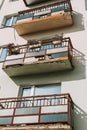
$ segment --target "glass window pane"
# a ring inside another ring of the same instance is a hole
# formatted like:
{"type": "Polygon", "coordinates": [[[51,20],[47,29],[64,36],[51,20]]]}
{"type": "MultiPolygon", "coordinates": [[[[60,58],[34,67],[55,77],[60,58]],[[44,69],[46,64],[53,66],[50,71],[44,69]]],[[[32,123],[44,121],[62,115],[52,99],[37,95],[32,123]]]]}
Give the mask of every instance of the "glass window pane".
{"type": "Polygon", "coordinates": [[[31,90],[31,88],[23,88],[22,95],[23,96],[30,96],[31,90]]]}
{"type": "Polygon", "coordinates": [[[54,122],[67,121],[67,114],[55,114],[57,115],[53,114],[49,114],[51,115],[41,115],[40,122],[54,122]]]}
{"type": "Polygon", "coordinates": [[[20,115],[31,114],[39,114],[39,107],[32,107],[28,108],[17,108],[15,112],[16,115],[20,115]]]}
{"type": "Polygon", "coordinates": [[[87,0],[85,0],[85,8],[87,11],[87,0]]]}
{"type": "Polygon", "coordinates": [[[53,57],[51,58],[57,58],[66,57],[68,55],[67,52],[63,52],[65,53],[54,54],[50,55],[53,57]]]}
{"type": "Polygon", "coordinates": [[[47,49],[47,45],[44,45],[44,49],[47,49]]]}
{"type": "Polygon", "coordinates": [[[52,85],[47,85],[43,86],[45,85],[41,86],[36,86],[35,89],[35,95],[45,95],[56,94],[60,94],[61,92],[61,86],[59,84],[56,84],[52,85]]]}
{"type": "Polygon", "coordinates": [[[6,26],[12,26],[10,25],[11,23],[11,16],[10,18],[6,18],[5,25],[6,26]]]}
{"type": "Polygon", "coordinates": [[[14,17],[13,18],[12,25],[14,25],[15,24],[17,20],[17,16],[16,16],[14,17]]]}
{"type": "Polygon", "coordinates": [[[4,124],[3,125],[11,124],[12,120],[12,118],[10,117],[6,117],[4,118],[0,118],[0,125],[4,124]]]}
{"type": "Polygon", "coordinates": [[[4,61],[6,57],[7,53],[7,49],[2,49],[1,52],[0,57],[0,61],[4,61]]]}

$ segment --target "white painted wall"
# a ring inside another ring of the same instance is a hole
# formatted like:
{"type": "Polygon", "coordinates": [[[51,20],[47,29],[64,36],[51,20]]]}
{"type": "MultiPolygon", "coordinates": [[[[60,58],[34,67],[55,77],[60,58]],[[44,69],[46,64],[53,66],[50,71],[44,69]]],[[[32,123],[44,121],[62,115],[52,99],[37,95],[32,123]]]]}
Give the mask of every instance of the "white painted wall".
{"type": "Polygon", "coordinates": [[[14,97],[18,95],[18,90],[19,88],[8,76],[2,69],[2,64],[0,64],[0,98],[9,97],[14,97]]]}
{"type": "MultiPolygon", "coordinates": [[[[64,36],[70,36],[71,38],[72,43],[74,47],[75,48],[80,51],[85,55],[85,63],[83,64],[80,63],[80,61],[75,62],[75,69],[72,71],[61,72],[55,73],[46,74],[42,75],[27,76],[16,78],[18,77],[13,78],[13,80],[9,78],[7,74],[2,70],[2,64],[0,64],[0,98],[17,96],[20,84],[39,83],[43,82],[47,82],[56,80],[60,80],[62,83],[62,93],[70,93],[71,96],[75,104],[74,125],[75,129],[73,130],[87,130],[87,100],[86,102],[87,96],[87,62],[86,64],[87,58],[87,14],[87,10],[85,10],[85,0],[80,0],[82,1],[76,0],[72,0],[73,14],[73,18],[74,24],[72,27],[68,27],[60,29],[53,30],[49,32],[50,31],[47,31],[35,34],[31,34],[21,37],[19,37],[13,28],[6,28],[0,29],[0,45],[7,44],[13,42],[16,44],[22,44],[26,43],[28,39],[36,39],[41,38],[50,37],[59,33],[64,33],[64,36]]],[[[22,0],[21,0],[14,2],[9,2],[9,0],[5,0],[5,4],[4,2],[2,9],[0,11],[0,26],[1,24],[4,16],[14,14],[21,10],[27,9],[24,4],[22,0]]]]}

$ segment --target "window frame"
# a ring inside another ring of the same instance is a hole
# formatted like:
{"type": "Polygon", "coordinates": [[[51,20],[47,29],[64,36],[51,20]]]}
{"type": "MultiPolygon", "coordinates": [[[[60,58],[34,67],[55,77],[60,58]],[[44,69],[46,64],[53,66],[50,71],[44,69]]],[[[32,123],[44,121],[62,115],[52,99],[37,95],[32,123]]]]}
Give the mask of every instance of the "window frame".
{"type": "Polygon", "coordinates": [[[2,24],[2,27],[10,27],[15,26],[13,25],[17,22],[15,22],[14,24],[14,18],[16,18],[16,21],[17,21],[18,14],[12,14],[14,15],[9,15],[4,17],[2,24]],[[9,25],[6,25],[8,19],[10,19],[9,25]]]}
{"type": "MultiPolygon", "coordinates": [[[[24,87],[26,89],[30,88],[34,88],[33,93],[34,94],[29,96],[35,96],[35,87],[40,86],[44,86],[45,87],[47,85],[59,85],[61,88],[61,82],[60,81],[58,82],[52,83],[40,84],[27,85],[20,85],[18,95],[18,97],[24,97],[22,96],[24,87]]],[[[60,91],[60,93],[61,93],[61,92],[60,91]]],[[[40,96],[41,96],[41,95],[40,94],[40,96]]],[[[27,96],[26,95],[26,97],[27,97],[27,96]]]]}

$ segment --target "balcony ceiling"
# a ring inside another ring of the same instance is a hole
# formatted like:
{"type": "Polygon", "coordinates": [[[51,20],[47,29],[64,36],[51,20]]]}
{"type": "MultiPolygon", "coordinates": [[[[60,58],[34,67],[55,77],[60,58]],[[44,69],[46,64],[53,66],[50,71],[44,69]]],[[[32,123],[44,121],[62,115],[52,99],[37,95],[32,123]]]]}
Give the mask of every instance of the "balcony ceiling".
{"type": "Polygon", "coordinates": [[[26,35],[26,34],[38,32],[46,30],[58,28],[66,26],[69,26],[73,24],[72,16],[71,13],[67,13],[63,14],[58,14],[53,16],[49,16],[45,18],[36,19],[32,20],[28,20],[20,21],[14,25],[14,27],[19,35],[26,35]]]}
{"type": "Polygon", "coordinates": [[[68,70],[70,69],[71,71],[72,67],[71,63],[68,58],[69,57],[63,57],[61,58],[53,59],[49,61],[40,61],[33,63],[29,64],[27,63],[26,65],[26,63],[20,66],[21,65],[8,66],[5,68],[3,68],[4,70],[10,77],[15,76],[26,75],[33,74],[46,73],[60,71],[68,70]]]}
{"type": "Polygon", "coordinates": [[[25,5],[27,6],[39,3],[49,1],[53,1],[51,0],[24,0],[25,5]]]}

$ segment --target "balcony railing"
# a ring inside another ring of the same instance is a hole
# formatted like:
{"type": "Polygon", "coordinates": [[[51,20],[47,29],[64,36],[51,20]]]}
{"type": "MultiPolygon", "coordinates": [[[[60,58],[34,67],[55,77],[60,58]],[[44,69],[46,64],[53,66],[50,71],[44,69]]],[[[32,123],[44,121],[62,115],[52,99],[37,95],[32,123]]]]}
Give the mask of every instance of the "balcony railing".
{"type": "Polygon", "coordinates": [[[18,17],[17,22],[14,26],[19,35],[22,35],[35,32],[51,29],[60,27],[72,25],[73,24],[72,15],[72,9],[71,5],[70,0],[61,0],[63,1],[54,2],[50,4],[43,6],[27,10],[19,12],[19,16],[18,17]]]}
{"type": "MultiPolygon", "coordinates": [[[[9,69],[13,70],[19,68],[23,70],[20,71],[26,74],[27,72],[28,74],[32,73],[36,73],[40,72],[41,73],[41,69],[40,71],[39,66],[45,73],[45,71],[47,72],[59,70],[71,69],[73,67],[72,62],[72,50],[73,48],[71,43],[70,38],[63,38],[62,40],[56,39],[58,38],[54,38],[52,39],[40,41],[29,41],[29,44],[25,45],[16,46],[12,46],[7,48],[7,54],[3,64],[3,69],[6,71],[10,71],[9,69]],[[27,68],[27,69],[26,73],[24,70],[26,70],[26,68],[27,68]],[[50,64],[51,66],[53,68],[50,68],[50,64]],[[29,68],[26,67],[30,67],[31,68],[29,68]],[[49,65],[49,69],[48,67],[49,65]],[[23,67],[24,65],[24,68],[23,67]],[[13,66],[13,69],[12,68],[13,66]],[[52,70],[49,70],[50,69],[52,70]]],[[[16,72],[15,70],[12,74],[16,72]]],[[[19,73],[21,74],[23,73],[19,73]]],[[[18,74],[18,71],[17,72],[18,74]]]]}
{"type": "Polygon", "coordinates": [[[69,94],[57,94],[53,95],[49,95],[39,96],[29,97],[11,98],[6,98],[0,99],[0,126],[3,125],[12,125],[29,124],[39,124],[56,123],[65,123],[70,125],[71,126],[72,126],[72,122],[73,120],[72,116],[73,110],[73,103],[71,98],[69,94]]]}

